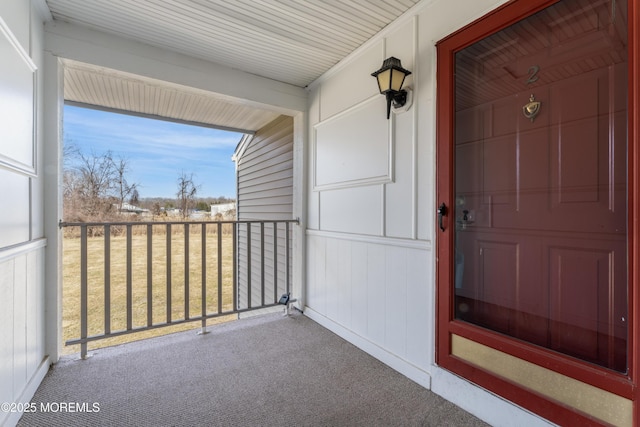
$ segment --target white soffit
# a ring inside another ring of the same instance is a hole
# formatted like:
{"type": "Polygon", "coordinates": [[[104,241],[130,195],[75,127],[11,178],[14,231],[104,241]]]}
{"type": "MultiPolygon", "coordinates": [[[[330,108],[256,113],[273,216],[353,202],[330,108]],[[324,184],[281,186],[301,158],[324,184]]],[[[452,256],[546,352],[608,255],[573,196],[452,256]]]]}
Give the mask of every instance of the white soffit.
{"type": "Polygon", "coordinates": [[[64,98],[73,104],[156,118],[161,118],[179,122],[211,126],[216,128],[247,133],[253,133],[279,116],[279,112],[258,108],[239,101],[235,102],[206,91],[157,80],[123,72],[64,59],[64,98]]]}
{"type": "Polygon", "coordinates": [[[305,87],[418,2],[418,0],[160,0],[45,0],[54,19],[86,26],[162,48],[171,50],[264,77],[301,87],[305,87]]]}

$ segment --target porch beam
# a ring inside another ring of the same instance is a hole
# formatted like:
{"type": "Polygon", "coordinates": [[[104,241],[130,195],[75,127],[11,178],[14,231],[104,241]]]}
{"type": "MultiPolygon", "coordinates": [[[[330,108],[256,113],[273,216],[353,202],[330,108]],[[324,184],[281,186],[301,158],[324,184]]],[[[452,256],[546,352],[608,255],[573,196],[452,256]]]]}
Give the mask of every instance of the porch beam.
{"type": "Polygon", "coordinates": [[[56,56],[148,77],[171,83],[204,90],[224,96],[228,100],[240,100],[245,104],[253,105],[260,108],[270,107],[284,114],[306,110],[307,93],[304,88],[261,77],[180,53],[159,48],[111,34],[73,24],[57,21],[45,23],[45,50],[56,56]]]}

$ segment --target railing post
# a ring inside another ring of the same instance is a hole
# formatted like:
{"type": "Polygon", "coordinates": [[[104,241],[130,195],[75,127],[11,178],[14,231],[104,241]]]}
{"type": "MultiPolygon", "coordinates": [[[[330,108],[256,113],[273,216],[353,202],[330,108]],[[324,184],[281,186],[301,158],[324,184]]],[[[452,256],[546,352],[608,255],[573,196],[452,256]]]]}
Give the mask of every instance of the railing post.
{"type": "Polygon", "coordinates": [[[232,288],[233,296],[233,312],[237,311],[238,307],[238,298],[237,291],[238,293],[237,274],[238,270],[237,263],[237,238],[236,234],[238,229],[236,221],[232,225],[232,243],[233,273],[233,290],[232,288]]]}
{"type": "Polygon", "coordinates": [[[273,224],[273,251],[274,269],[273,273],[274,291],[274,297],[273,301],[275,304],[278,300],[278,222],[274,221],[273,224]]]}
{"type": "Polygon", "coordinates": [[[189,297],[190,293],[189,287],[190,269],[189,245],[190,231],[190,226],[187,222],[184,225],[184,319],[189,319],[190,317],[189,297]]]}
{"type": "Polygon", "coordinates": [[[133,330],[132,313],[132,225],[127,223],[126,230],[127,235],[126,240],[126,308],[127,330],[133,330]]]}
{"type": "Polygon", "coordinates": [[[111,324],[110,322],[111,316],[110,312],[111,308],[110,297],[111,293],[110,286],[110,256],[111,252],[110,247],[111,240],[110,225],[106,224],[104,227],[104,302],[104,312],[105,334],[109,334],[111,331],[111,324]]]}
{"type": "Polygon", "coordinates": [[[247,232],[247,243],[246,241],[247,247],[247,308],[252,308],[252,272],[251,243],[252,239],[251,232],[251,222],[246,222],[247,232]]]}
{"type": "Polygon", "coordinates": [[[285,228],[285,271],[286,289],[286,293],[290,293],[290,237],[289,222],[284,222],[285,228]]]}
{"type": "Polygon", "coordinates": [[[171,290],[172,286],[171,261],[171,244],[172,234],[171,225],[169,222],[166,226],[166,312],[166,319],[167,323],[171,323],[172,318],[171,305],[171,290]]]}
{"type": "Polygon", "coordinates": [[[265,257],[264,231],[264,222],[260,222],[260,269],[261,281],[260,279],[261,287],[261,305],[265,306],[265,267],[264,263],[265,257]]]}
{"type": "MultiPolygon", "coordinates": [[[[217,310],[218,314],[222,313],[223,307],[222,302],[223,296],[222,287],[223,283],[222,260],[222,223],[218,221],[217,226],[217,287],[217,310]]],[[[235,248],[232,257],[233,259],[235,256],[235,248]]],[[[234,306],[231,310],[235,310],[234,306]]]]}
{"type": "Polygon", "coordinates": [[[153,325],[153,256],[153,225],[149,224],[147,226],[147,296],[147,326],[150,327],[153,325]]]}

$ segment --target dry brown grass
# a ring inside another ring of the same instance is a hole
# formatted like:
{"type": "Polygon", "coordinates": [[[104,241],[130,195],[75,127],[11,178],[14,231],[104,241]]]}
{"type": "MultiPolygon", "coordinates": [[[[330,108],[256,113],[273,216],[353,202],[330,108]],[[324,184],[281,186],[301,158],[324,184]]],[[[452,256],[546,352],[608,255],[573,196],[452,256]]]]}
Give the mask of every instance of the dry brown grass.
{"type": "MultiPolygon", "coordinates": [[[[63,243],[63,341],[80,337],[80,239],[69,234],[65,236],[63,243]]],[[[105,299],[104,236],[87,238],[88,259],[88,336],[105,333],[105,299]]],[[[127,299],[126,278],[127,264],[126,235],[111,236],[111,266],[110,270],[111,332],[127,329],[126,303],[127,299]]],[[[147,326],[147,233],[136,230],[132,235],[131,267],[132,273],[132,328],[147,326]]],[[[163,226],[153,226],[152,251],[152,318],[154,324],[167,322],[167,241],[163,226]]],[[[171,244],[171,316],[174,321],[185,318],[185,239],[184,226],[172,226],[171,244]]],[[[187,297],[189,302],[189,317],[201,316],[202,246],[200,226],[191,225],[189,236],[189,293],[187,297]]],[[[213,226],[213,231],[208,231],[206,246],[206,308],[208,313],[216,313],[218,306],[218,239],[213,226]]],[[[230,233],[222,233],[222,303],[223,311],[231,310],[233,302],[232,282],[233,268],[232,238],[230,233]]],[[[93,349],[199,327],[201,323],[197,321],[90,342],[88,348],[93,349]]],[[[233,315],[208,320],[207,325],[237,318],[233,315]]],[[[65,346],[63,353],[67,354],[79,352],[79,345],[65,346]]]]}

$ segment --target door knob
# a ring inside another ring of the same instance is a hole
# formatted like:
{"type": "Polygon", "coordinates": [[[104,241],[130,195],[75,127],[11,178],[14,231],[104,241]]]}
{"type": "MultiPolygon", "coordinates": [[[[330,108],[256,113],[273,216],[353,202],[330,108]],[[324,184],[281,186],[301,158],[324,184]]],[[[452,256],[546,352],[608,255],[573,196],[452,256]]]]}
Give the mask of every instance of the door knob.
{"type": "Polygon", "coordinates": [[[446,216],[448,210],[444,202],[438,207],[437,211],[438,219],[438,224],[441,231],[444,232],[445,230],[443,223],[443,216],[446,216]]]}

